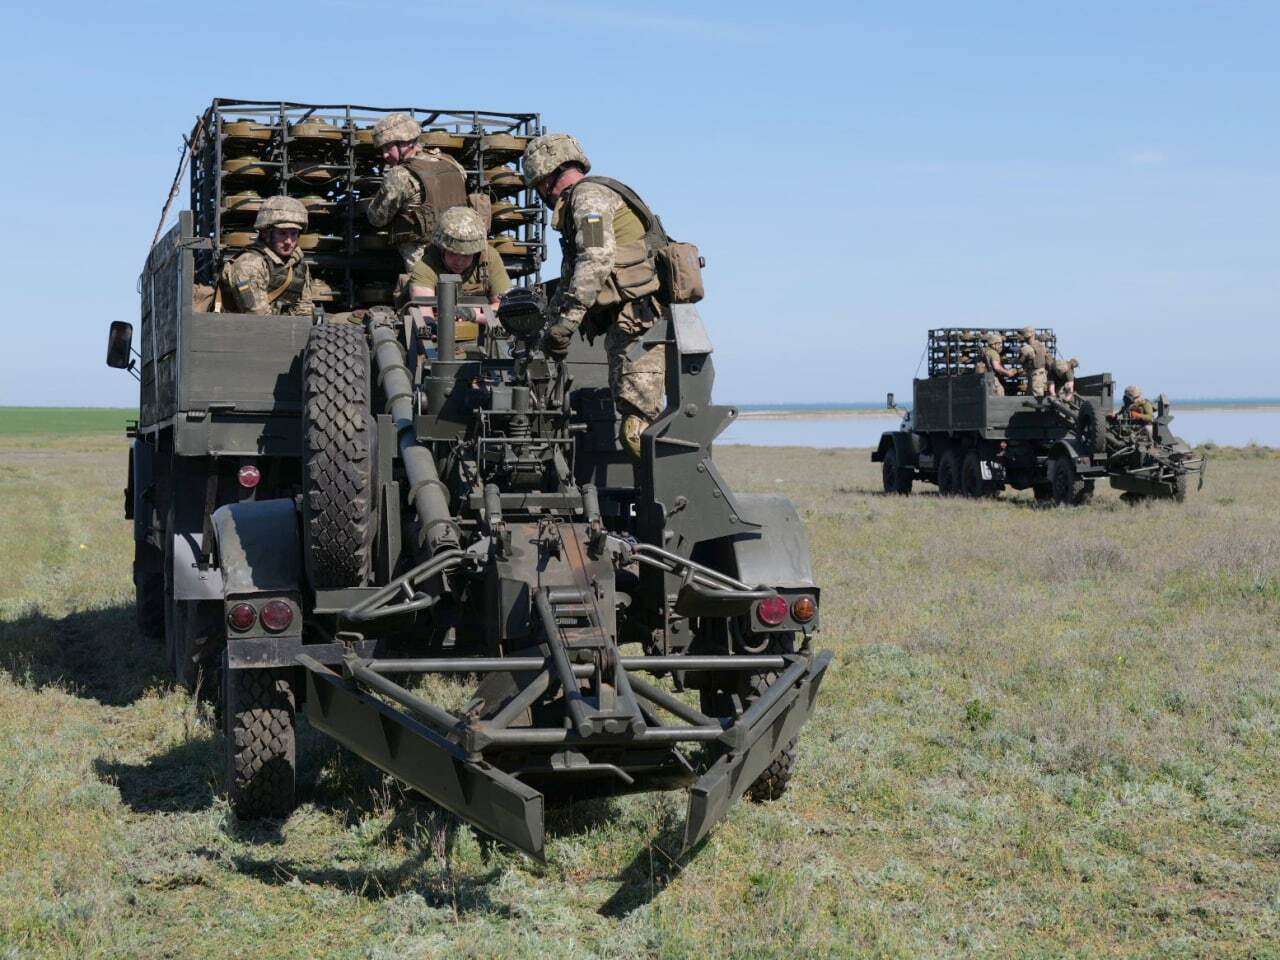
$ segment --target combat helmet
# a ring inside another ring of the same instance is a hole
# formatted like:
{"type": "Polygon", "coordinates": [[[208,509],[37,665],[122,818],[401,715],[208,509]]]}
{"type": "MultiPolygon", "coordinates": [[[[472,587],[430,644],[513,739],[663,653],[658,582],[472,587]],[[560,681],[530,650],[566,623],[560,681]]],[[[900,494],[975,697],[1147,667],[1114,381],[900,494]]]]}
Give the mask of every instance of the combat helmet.
{"type": "Polygon", "coordinates": [[[455,206],[447,209],[440,216],[434,234],[434,243],[442,249],[460,255],[478,254],[484,250],[486,242],[486,230],[483,220],[477,212],[466,206],[455,206]]]}
{"type": "Polygon", "coordinates": [[[1029,340],[1035,338],[1036,334],[1036,329],[1031,326],[1027,326],[1021,329],[1020,333],[1022,337],[1029,340]]]}
{"type": "Polygon", "coordinates": [[[274,227],[291,227],[301,230],[305,229],[308,222],[307,209],[301,201],[292,197],[284,196],[274,196],[264,201],[255,219],[255,229],[262,230],[274,227]]]}
{"type": "Polygon", "coordinates": [[[422,133],[420,124],[410,116],[400,113],[387,115],[376,123],[373,129],[373,140],[374,146],[380,149],[390,143],[403,142],[417,142],[422,133]]]}
{"type": "Polygon", "coordinates": [[[549,133],[532,140],[524,150],[522,167],[525,181],[528,186],[533,186],[565,164],[570,162],[580,164],[585,172],[590,170],[590,163],[578,140],[571,135],[562,133],[549,133]]]}
{"type": "Polygon", "coordinates": [[[1142,397],[1142,388],[1135,384],[1131,384],[1125,387],[1124,394],[1125,400],[1133,401],[1142,397]]]}
{"type": "Polygon", "coordinates": [[[1003,342],[1003,336],[998,332],[990,332],[985,336],[985,341],[988,346],[994,346],[1003,342]]]}

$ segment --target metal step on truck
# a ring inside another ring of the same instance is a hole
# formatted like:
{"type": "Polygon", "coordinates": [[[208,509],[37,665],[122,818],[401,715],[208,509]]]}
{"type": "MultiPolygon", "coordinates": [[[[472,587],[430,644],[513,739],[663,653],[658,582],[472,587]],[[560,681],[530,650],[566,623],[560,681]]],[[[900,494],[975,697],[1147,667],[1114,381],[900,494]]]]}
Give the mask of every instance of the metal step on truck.
{"type": "MultiPolygon", "coordinates": [[[[1162,395],[1157,401],[1155,418],[1150,425],[1117,415],[1113,378],[1107,373],[1076,377],[1073,398],[1033,397],[1017,390],[1025,388],[1025,376],[1007,382],[1012,394],[1000,394],[995,388],[995,372],[985,370],[980,355],[988,334],[1001,333],[1004,343],[1002,362],[1008,368],[1018,367],[1019,332],[964,328],[930,329],[927,349],[928,377],[913,379],[913,403],[899,430],[884,432],[871,458],[882,465],[883,492],[909,495],[916,480],[936,485],[940,494],[992,498],[1007,488],[1032,490],[1036,500],[1074,506],[1090,501],[1097,481],[1105,479],[1130,503],[1148,499],[1184,500],[1192,472],[1203,485],[1204,463],[1186,443],[1172,433],[1170,405],[1162,395]]],[[[1054,331],[1042,328],[1037,334],[1051,361],[1057,349],[1054,331]]]]}
{"type": "MultiPolygon", "coordinates": [[[[140,413],[129,458],[124,514],[133,520],[137,614],[142,631],[163,641],[179,681],[220,703],[226,742],[226,790],[234,813],[245,818],[286,816],[297,802],[295,735],[299,714],[337,742],[488,834],[541,859],[545,799],[689,788],[684,850],[696,846],[738,798],[771,799],[783,794],[830,655],[814,648],[821,607],[804,527],[785,497],[735,493],[712,461],[712,443],[737,412],[712,400],[713,347],[693,304],[666,305],[647,338],[667,351],[667,411],[643,434],[639,464],[620,446],[602,341],[576,340],[564,362],[542,353],[543,304],[537,282],[545,212],[534,192],[521,188],[511,207],[524,212],[519,234],[495,218],[494,248],[518,262],[518,284],[483,328],[460,318],[489,304],[462,296],[458,277],[441,276],[434,297],[389,296],[398,265],[364,237],[356,206],[378,177],[377,163],[361,146],[379,108],[215,101],[193,130],[192,206],[150,251],[143,270],[138,359],[130,359],[133,325],[113,323],[107,361],[140,375],[140,413]],[[266,174],[253,190],[260,196],[317,190],[316,166],[328,174],[318,195],[331,219],[307,256],[327,275],[332,297],[304,317],[208,312],[201,294],[237,249],[223,234],[229,150],[246,150],[266,174]],[[421,690],[426,674],[455,676],[459,696],[441,703],[421,690]]],[[[522,146],[542,129],[537,114],[417,110],[425,140],[453,149],[477,191],[519,169],[522,146]]]]}

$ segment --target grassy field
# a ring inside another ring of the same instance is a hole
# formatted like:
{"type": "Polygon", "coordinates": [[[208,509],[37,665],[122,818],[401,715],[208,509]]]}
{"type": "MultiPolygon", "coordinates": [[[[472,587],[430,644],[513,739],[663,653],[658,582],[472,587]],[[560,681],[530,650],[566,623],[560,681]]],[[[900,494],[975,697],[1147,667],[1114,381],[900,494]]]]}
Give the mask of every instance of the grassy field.
{"type": "Polygon", "coordinates": [[[0,407],[0,437],[15,436],[19,435],[37,440],[43,437],[98,432],[109,432],[118,436],[122,434],[128,421],[137,419],[137,409],[114,408],[24,407],[0,407]]]}
{"type": "Polygon", "coordinates": [[[243,827],[230,818],[219,786],[221,739],[204,712],[165,678],[160,650],[133,632],[129,529],[120,512],[126,447],[117,436],[15,435],[11,409],[0,413],[0,572],[0,956],[85,957],[724,957],[1280,957],[1280,469],[1266,451],[1220,455],[1203,490],[1183,506],[1123,507],[1109,490],[1081,510],[1035,509],[1025,496],[988,503],[883,497],[866,452],[727,448],[716,457],[737,489],[786,492],[808,522],[824,596],[822,645],[836,652],[789,796],[769,805],[741,804],[687,863],[669,859],[683,813],[681,796],[645,796],[554,811],[546,868],[481,843],[317,737],[303,737],[303,806],[285,824],[243,827]]]}

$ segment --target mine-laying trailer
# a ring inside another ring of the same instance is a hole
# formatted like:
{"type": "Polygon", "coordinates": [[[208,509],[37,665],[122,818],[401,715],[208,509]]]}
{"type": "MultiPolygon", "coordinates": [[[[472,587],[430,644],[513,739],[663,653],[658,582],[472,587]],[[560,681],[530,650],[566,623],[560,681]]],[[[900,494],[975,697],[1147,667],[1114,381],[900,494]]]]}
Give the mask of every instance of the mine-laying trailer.
{"type": "MultiPolygon", "coordinates": [[[[670,306],[647,337],[667,347],[669,408],[645,434],[638,466],[620,447],[602,343],[577,340],[562,365],[542,356],[528,310],[474,340],[462,339],[456,278],[441,277],[438,298],[372,306],[363,315],[253,316],[196,310],[198,260],[211,246],[186,211],[148,256],[141,281],[140,412],[130,455],[124,513],[134,521],[137,613],[143,632],[164,638],[172,667],[185,685],[219,700],[227,733],[227,794],[238,816],[285,816],[295,803],[295,717],[301,709],[314,727],[490,835],[541,858],[544,796],[581,797],[689,787],[685,850],[698,843],[739,797],[773,798],[788,785],[799,731],[808,718],[831,655],[813,649],[820,601],[803,524],[785,497],[734,494],[711,460],[711,443],[737,413],[711,401],[712,345],[693,305],[670,306]],[[425,673],[476,677],[479,684],[462,707],[433,703],[414,683],[425,673]]],[[[108,362],[125,367],[132,331],[116,324],[108,362]]]]}
{"type": "MultiPolygon", "coordinates": [[[[1069,403],[1051,397],[1035,398],[1024,394],[998,395],[991,390],[996,374],[977,369],[977,358],[986,331],[948,328],[929,331],[929,377],[913,380],[913,405],[899,430],[884,432],[871,459],[881,464],[885,493],[909,493],[915,480],[936,484],[943,495],[994,496],[1006,487],[1032,489],[1037,499],[1068,505],[1088,502],[1098,479],[1106,479],[1130,499],[1186,497],[1188,475],[1195,470],[1203,480],[1203,462],[1171,431],[1168,401],[1159,397],[1156,421],[1150,427],[1111,419],[1115,406],[1113,378],[1107,373],[1076,377],[1076,398],[1069,403]]],[[[1006,333],[1004,364],[1016,367],[1017,334],[1006,333]]],[[[1040,330],[1039,337],[1051,354],[1057,341],[1051,330],[1040,330]]]]}

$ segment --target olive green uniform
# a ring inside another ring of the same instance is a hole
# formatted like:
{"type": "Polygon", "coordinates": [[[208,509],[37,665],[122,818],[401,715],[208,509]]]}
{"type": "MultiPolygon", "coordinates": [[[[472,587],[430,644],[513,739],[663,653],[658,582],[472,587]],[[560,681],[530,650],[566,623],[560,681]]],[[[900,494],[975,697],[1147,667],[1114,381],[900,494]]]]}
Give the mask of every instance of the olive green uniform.
{"type": "Polygon", "coordinates": [[[1006,392],[999,376],[996,372],[996,368],[1001,362],[1000,353],[992,346],[987,345],[982,352],[982,358],[978,365],[978,373],[990,374],[988,379],[990,396],[1004,396],[1006,392]]]}
{"type": "Polygon", "coordinates": [[[1130,420],[1149,424],[1154,422],[1156,411],[1155,405],[1144,397],[1140,397],[1132,401],[1128,401],[1123,404],[1119,416],[1130,420]]]}
{"type": "Polygon", "coordinates": [[[1025,388],[1026,394],[1035,397],[1044,397],[1047,392],[1047,374],[1048,352],[1044,344],[1037,339],[1032,339],[1023,345],[1019,354],[1027,381],[1025,388]]]}
{"type": "MultiPolygon", "coordinates": [[[[462,276],[462,295],[472,297],[481,296],[491,300],[498,298],[511,289],[512,284],[499,253],[488,245],[481,254],[475,255],[472,265],[462,276]]],[[[412,273],[412,285],[436,288],[440,276],[450,273],[444,262],[443,254],[438,246],[432,245],[423,257],[414,267],[412,273]]]]}

